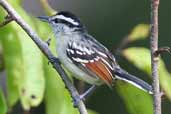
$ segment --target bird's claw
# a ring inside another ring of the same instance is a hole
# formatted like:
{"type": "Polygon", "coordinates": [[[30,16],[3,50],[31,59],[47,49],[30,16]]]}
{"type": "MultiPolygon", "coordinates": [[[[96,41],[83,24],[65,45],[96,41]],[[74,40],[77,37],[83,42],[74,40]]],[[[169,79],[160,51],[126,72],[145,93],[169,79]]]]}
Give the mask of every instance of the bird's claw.
{"type": "Polygon", "coordinates": [[[48,38],[47,42],[46,40],[45,43],[49,46],[50,46],[51,38],[48,38]]]}
{"type": "Polygon", "coordinates": [[[60,60],[56,57],[52,57],[54,58],[50,58],[48,62],[48,64],[52,62],[53,63],[57,63],[61,64],[60,60]]]}
{"type": "Polygon", "coordinates": [[[74,99],[73,98],[74,107],[78,107],[79,104],[81,100],[85,101],[85,100],[84,96],[81,95],[79,96],[74,99]]]}

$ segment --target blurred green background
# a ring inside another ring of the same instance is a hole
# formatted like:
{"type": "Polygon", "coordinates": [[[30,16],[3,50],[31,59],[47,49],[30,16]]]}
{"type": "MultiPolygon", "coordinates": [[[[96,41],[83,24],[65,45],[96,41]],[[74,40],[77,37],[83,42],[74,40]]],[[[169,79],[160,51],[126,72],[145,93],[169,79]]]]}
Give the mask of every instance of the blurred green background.
{"type": "MultiPolygon", "coordinates": [[[[72,100],[58,75],[48,63],[47,59],[43,56],[39,50],[18,25],[13,22],[0,29],[0,65],[1,69],[0,78],[0,114],[6,114],[7,112],[10,114],[78,114],[77,110],[72,106],[72,100]]],[[[149,35],[150,11],[150,1],[148,0],[141,1],[133,0],[110,0],[106,1],[88,0],[84,1],[78,0],[49,0],[49,4],[57,11],[65,10],[70,11],[77,15],[85,25],[91,35],[92,35],[109,49],[112,51],[121,67],[128,71],[129,73],[133,74],[151,84],[150,68],[149,35]],[[125,45],[124,50],[116,51],[125,37],[130,41],[125,45]]],[[[152,114],[152,97],[146,93],[126,83],[120,82],[117,81],[112,92],[108,87],[104,85],[98,88],[85,102],[90,114],[152,114]]],[[[56,56],[53,34],[50,28],[47,24],[41,22],[37,19],[35,17],[42,15],[48,15],[39,0],[9,0],[9,2],[17,11],[44,40],[48,40],[49,36],[53,40],[50,47],[56,56]]],[[[160,75],[161,87],[166,95],[162,99],[162,110],[163,114],[170,114],[171,110],[170,105],[171,107],[171,76],[170,72],[171,66],[171,57],[168,53],[164,53],[161,57],[160,67],[159,71],[160,75]]],[[[171,9],[170,5],[171,1],[167,0],[160,2],[159,17],[159,47],[167,46],[171,46],[170,33],[170,24],[171,17],[169,11],[171,9]]],[[[89,86],[77,80],[73,80],[76,86],[80,92],[84,91],[89,86]]],[[[5,13],[0,7],[0,22],[4,21],[5,13]]]]}

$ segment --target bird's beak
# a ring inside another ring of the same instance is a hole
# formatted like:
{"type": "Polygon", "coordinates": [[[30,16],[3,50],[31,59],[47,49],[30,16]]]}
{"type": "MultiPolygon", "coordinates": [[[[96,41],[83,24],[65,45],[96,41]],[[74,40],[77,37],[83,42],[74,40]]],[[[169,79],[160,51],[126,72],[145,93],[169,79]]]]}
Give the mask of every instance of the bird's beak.
{"type": "Polygon", "coordinates": [[[40,19],[41,21],[48,22],[49,22],[49,16],[40,16],[36,18],[40,19]]]}

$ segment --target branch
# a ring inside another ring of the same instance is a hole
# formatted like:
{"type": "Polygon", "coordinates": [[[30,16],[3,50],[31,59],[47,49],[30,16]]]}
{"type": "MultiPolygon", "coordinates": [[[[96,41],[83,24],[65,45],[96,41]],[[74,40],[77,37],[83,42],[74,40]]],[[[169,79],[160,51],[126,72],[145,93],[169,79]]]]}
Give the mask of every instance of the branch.
{"type": "Polygon", "coordinates": [[[153,97],[154,103],[153,107],[154,111],[154,114],[161,114],[161,97],[160,90],[159,81],[158,64],[159,60],[159,56],[155,54],[158,49],[158,12],[159,0],[151,0],[151,37],[150,35],[151,41],[150,40],[151,50],[151,62],[152,60],[151,64],[152,68],[153,86],[154,95],[153,97]]]}
{"type": "Polygon", "coordinates": [[[21,17],[12,7],[6,0],[0,0],[0,4],[8,13],[12,18],[15,21],[19,24],[22,28],[30,37],[35,43],[38,47],[49,60],[50,62],[53,66],[57,72],[58,72],[65,84],[65,85],[69,91],[73,99],[73,100],[77,102],[77,106],[76,106],[78,109],[80,113],[81,114],[88,114],[85,106],[82,100],[81,100],[79,95],[76,89],[73,85],[65,72],[61,66],[59,62],[55,62],[51,60],[54,58],[54,55],[53,55],[48,47],[48,45],[39,38],[39,37],[32,29],[21,17]]]}

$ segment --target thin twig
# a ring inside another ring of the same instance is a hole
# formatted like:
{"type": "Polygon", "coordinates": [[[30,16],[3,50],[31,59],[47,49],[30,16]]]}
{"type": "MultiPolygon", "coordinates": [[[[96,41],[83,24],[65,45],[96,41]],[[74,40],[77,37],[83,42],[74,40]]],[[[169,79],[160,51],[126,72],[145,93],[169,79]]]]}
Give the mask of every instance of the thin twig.
{"type": "MultiPolygon", "coordinates": [[[[35,43],[48,59],[50,60],[55,57],[54,56],[49,49],[47,44],[40,39],[40,38],[32,29],[21,17],[6,0],[0,0],[0,4],[8,13],[23,29],[30,37],[35,43]]],[[[88,114],[85,106],[82,100],[78,99],[80,98],[78,93],[74,86],[73,85],[65,72],[59,63],[52,61],[50,61],[53,66],[55,69],[60,75],[64,82],[72,97],[74,101],[78,101],[78,103],[77,107],[79,110],[80,114],[88,114]]]]}
{"type": "Polygon", "coordinates": [[[13,21],[13,18],[9,15],[8,14],[5,18],[5,22],[4,20],[1,24],[0,22],[0,27],[2,27],[6,25],[12,21],[13,21]]]}
{"type": "Polygon", "coordinates": [[[155,53],[156,56],[160,55],[161,53],[166,52],[170,54],[171,54],[171,48],[169,47],[162,47],[158,49],[155,53]]]}
{"type": "Polygon", "coordinates": [[[151,62],[152,60],[151,64],[152,68],[153,86],[154,95],[153,97],[154,103],[153,107],[154,111],[154,114],[161,114],[161,96],[160,92],[159,79],[158,69],[159,59],[158,55],[155,54],[158,49],[158,12],[159,0],[151,0],[151,37],[150,35],[151,41],[150,40],[151,50],[151,62]]]}

